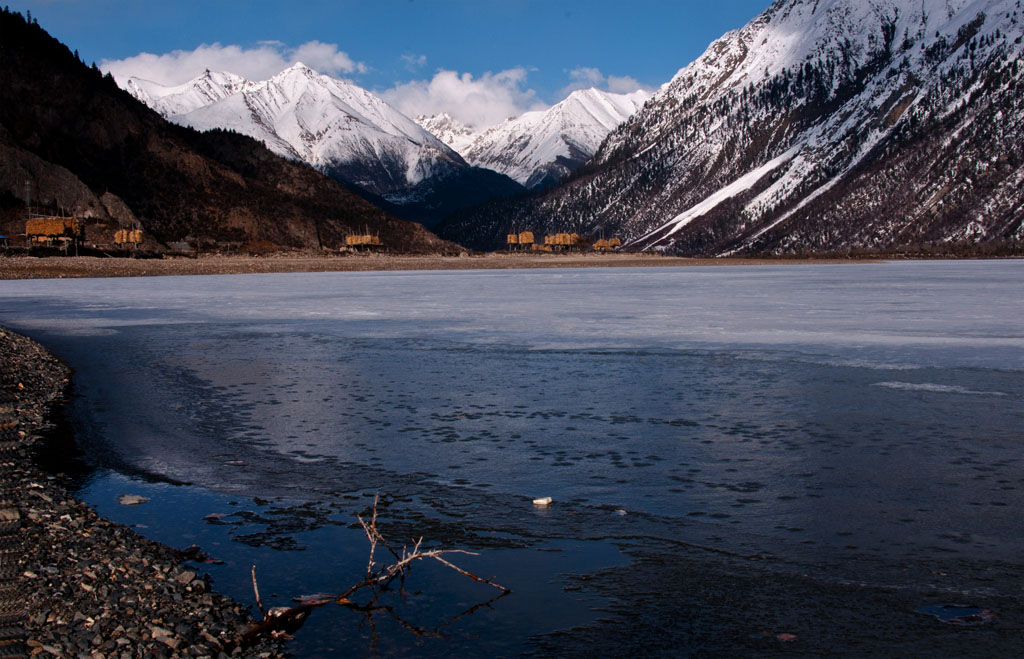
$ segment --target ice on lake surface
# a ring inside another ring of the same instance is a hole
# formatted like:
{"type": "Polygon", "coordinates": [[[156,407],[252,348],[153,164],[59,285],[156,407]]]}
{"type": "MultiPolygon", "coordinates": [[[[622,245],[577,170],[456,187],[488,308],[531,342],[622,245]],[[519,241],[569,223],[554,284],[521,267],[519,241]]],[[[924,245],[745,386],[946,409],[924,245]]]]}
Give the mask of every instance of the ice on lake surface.
{"type": "MultiPolygon", "coordinates": [[[[183,508],[257,498],[281,503],[270,511],[252,512],[226,536],[277,554],[299,544],[329,556],[332,534],[378,490],[394,498],[388,512],[399,529],[421,525],[449,544],[506,547],[582,542],[593,549],[583,571],[626,561],[602,539],[655,536],[739,553],[793,556],[801,561],[843,563],[834,577],[864,561],[964,555],[1019,565],[1022,543],[1024,388],[1024,262],[1020,261],[962,261],[806,266],[300,274],[3,282],[0,286],[1,321],[40,340],[76,368],[74,414],[77,439],[100,471],[82,492],[104,512],[176,531],[164,541],[208,532],[201,509],[182,523],[183,508]],[[178,506],[124,511],[104,507],[111,490],[138,476],[188,485],[178,506]],[[531,498],[553,496],[550,510],[533,509],[531,498]]],[[[538,566],[535,558],[504,565],[547,582],[567,566],[538,566]]],[[[568,612],[563,618],[524,625],[532,634],[588,619],[568,612]]]]}

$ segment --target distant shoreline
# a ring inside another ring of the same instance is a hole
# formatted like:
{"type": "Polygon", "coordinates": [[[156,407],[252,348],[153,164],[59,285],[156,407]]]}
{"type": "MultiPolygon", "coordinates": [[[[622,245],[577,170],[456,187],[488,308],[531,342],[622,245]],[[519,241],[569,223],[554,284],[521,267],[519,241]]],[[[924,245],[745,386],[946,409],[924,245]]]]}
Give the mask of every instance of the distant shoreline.
{"type": "Polygon", "coordinates": [[[569,254],[565,255],[537,254],[493,253],[484,255],[462,256],[362,254],[350,255],[287,254],[263,256],[245,256],[205,255],[195,258],[177,257],[158,259],[78,257],[50,257],[42,258],[18,256],[0,257],[0,280],[59,278],[161,276],[268,273],[368,271],[531,269],[554,268],[707,266],[827,264],[878,262],[886,260],[879,258],[690,258],[664,256],[652,254],[569,254]]]}

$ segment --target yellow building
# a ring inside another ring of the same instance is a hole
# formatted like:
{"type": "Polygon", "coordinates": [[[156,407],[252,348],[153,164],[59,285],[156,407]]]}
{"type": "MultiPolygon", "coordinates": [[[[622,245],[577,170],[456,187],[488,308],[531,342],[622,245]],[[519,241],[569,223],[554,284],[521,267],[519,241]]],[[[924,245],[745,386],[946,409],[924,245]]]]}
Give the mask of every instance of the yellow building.
{"type": "Polygon", "coordinates": [[[70,244],[75,244],[82,239],[83,226],[76,217],[38,217],[27,220],[25,233],[27,242],[31,245],[47,245],[51,246],[58,245],[66,248],[70,244]]]}

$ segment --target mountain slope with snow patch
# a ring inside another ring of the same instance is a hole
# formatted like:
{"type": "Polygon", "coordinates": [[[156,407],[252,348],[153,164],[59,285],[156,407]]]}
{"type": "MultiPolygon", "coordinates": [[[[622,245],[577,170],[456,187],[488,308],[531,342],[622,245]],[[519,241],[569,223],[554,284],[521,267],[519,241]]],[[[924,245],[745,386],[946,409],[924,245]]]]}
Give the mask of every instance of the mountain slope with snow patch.
{"type": "Polygon", "coordinates": [[[1019,191],[1024,175],[1024,76],[1021,64],[1024,12],[1017,0],[776,0],[761,16],[712,43],[699,59],[679,71],[639,112],[611,133],[593,159],[564,185],[547,193],[482,211],[485,221],[460,216],[443,229],[444,234],[474,246],[497,245],[508,228],[618,235],[634,249],[657,249],[683,254],[785,253],[870,250],[1019,249],[1024,237],[1024,199],[1019,191]]]}

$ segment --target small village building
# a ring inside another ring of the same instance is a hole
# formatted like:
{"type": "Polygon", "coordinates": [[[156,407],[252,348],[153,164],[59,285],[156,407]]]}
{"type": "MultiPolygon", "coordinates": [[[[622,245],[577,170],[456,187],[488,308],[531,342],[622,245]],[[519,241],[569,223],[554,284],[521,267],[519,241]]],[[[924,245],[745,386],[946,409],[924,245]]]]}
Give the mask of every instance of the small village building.
{"type": "Polygon", "coordinates": [[[595,241],[592,247],[596,252],[608,252],[617,249],[621,244],[621,240],[618,238],[613,238],[605,240],[603,238],[595,241]]]}
{"type": "Polygon", "coordinates": [[[143,241],[143,232],[139,229],[120,229],[114,233],[114,244],[120,246],[127,246],[138,247],[143,241]]]}
{"type": "Polygon", "coordinates": [[[535,242],[534,234],[530,231],[524,231],[517,233],[509,233],[506,238],[506,242],[510,251],[514,246],[518,246],[521,250],[530,250],[535,242]]]}
{"type": "Polygon", "coordinates": [[[357,251],[378,249],[384,247],[378,235],[364,234],[358,235],[349,235],[345,237],[345,242],[346,248],[357,251]]]}
{"type": "Polygon", "coordinates": [[[583,242],[581,236],[575,233],[558,233],[551,236],[545,236],[545,245],[552,247],[553,251],[567,251],[579,247],[583,242]]]}
{"type": "Polygon", "coordinates": [[[66,251],[70,247],[77,247],[82,241],[84,237],[84,225],[75,217],[53,216],[39,216],[27,219],[25,235],[29,247],[38,246],[59,247],[66,251]]]}

